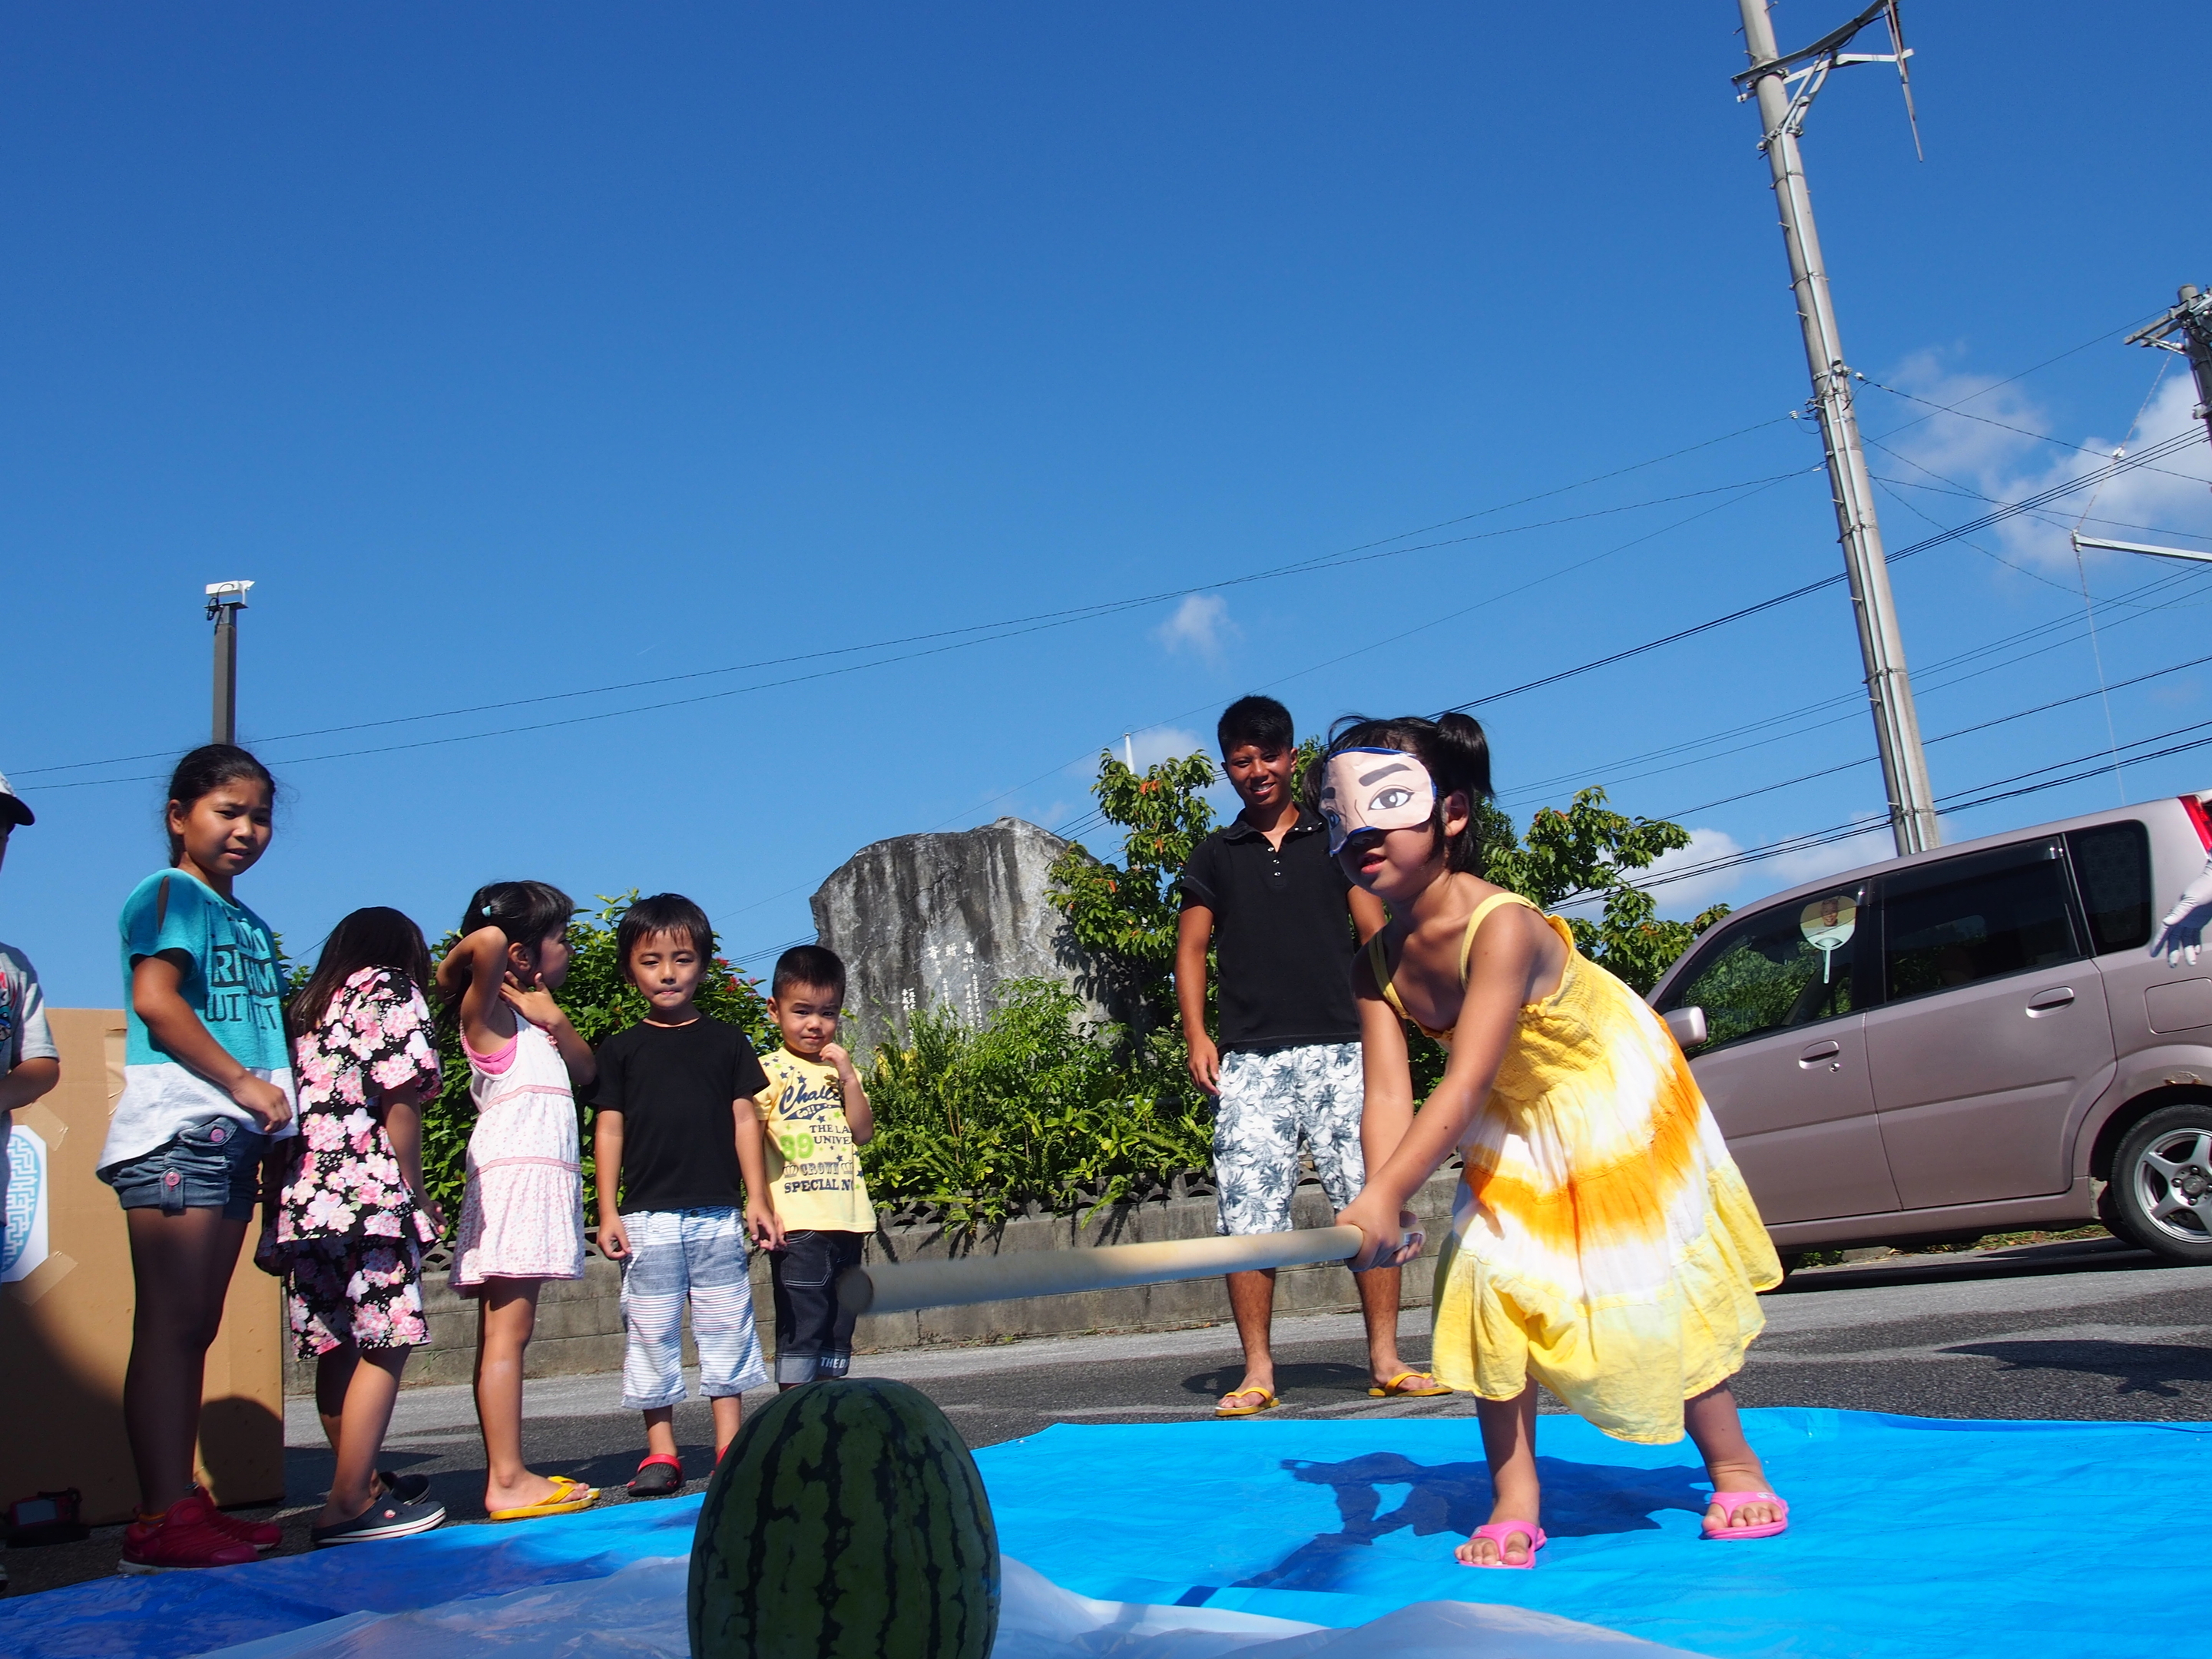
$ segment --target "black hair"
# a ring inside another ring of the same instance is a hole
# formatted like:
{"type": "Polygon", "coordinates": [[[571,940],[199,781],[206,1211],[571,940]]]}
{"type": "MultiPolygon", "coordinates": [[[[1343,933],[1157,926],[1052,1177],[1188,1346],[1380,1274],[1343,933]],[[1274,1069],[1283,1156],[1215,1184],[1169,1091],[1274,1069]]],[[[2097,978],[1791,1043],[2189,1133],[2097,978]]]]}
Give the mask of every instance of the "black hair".
{"type": "Polygon", "coordinates": [[[325,940],[313,971],[292,999],[288,1010],[289,1034],[295,1039],[318,1025],[348,980],[365,968],[386,968],[405,979],[416,992],[425,992],[433,981],[429,953],[422,932],[410,918],[393,908],[378,906],[356,909],[340,921],[325,940]]]}
{"type": "Polygon", "coordinates": [[[463,937],[489,925],[500,927],[512,945],[521,945],[533,962],[544,939],[565,933],[576,908],[569,896],[549,884],[533,881],[505,881],[489,884],[478,889],[470,902],[459,929],[463,937]]]}
{"type": "Polygon", "coordinates": [[[628,977],[631,954],[640,940],[659,934],[687,934],[691,950],[702,958],[712,957],[714,936],[708,919],[700,906],[684,896],[665,892],[635,901],[623,915],[617,930],[617,954],[622,972],[628,977]]]}
{"type": "Polygon", "coordinates": [[[1444,849],[1449,871],[1480,873],[1480,850],[1473,806],[1493,796],[1487,739],[1480,724],[1465,714],[1448,713],[1439,717],[1403,716],[1382,720],[1349,714],[1334,722],[1319,762],[1308,769],[1305,787],[1308,805],[1317,811],[1322,771],[1328,758],[1346,750],[1366,748],[1396,750],[1413,754],[1429,772],[1437,796],[1431,829],[1444,849]],[[1444,798],[1455,791],[1468,796],[1471,817],[1457,836],[1448,836],[1444,829],[1444,798]]]}
{"type": "Polygon", "coordinates": [[[1250,744],[1265,751],[1291,749],[1295,743],[1295,729],[1291,715],[1285,705],[1273,697],[1255,694],[1240,698],[1225,708],[1218,721],[1217,731],[1219,750],[1224,760],[1234,749],[1250,744]]]}
{"type": "Polygon", "coordinates": [[[168,807],[173,804],[187,809],[225,784],[246,779],[258,781],[268,790],[273,807],[277,786],[266,768],[250,751],[232,744],[211,743],[192,750],[180,759],[172,775],[161,811],[161,821],[168,844],[170,866],[177,866],[183,854],[183,838],[168,826],[168,807]]]}
{"type": "Polygon", "coordinates": [[[818,945],[801,945],[787,950],[777,958],[771,982],[771,996],[781,998],[789,987],[797,986],[829,990],[842,1006],[847,986],[846,965],[834,951],[818,945]]]}

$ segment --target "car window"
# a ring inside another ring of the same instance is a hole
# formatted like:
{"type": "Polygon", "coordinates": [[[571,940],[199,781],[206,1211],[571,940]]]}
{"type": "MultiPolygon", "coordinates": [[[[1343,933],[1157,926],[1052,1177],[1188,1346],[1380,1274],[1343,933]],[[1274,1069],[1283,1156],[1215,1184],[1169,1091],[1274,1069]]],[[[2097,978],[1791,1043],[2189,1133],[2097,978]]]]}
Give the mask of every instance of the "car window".
{"type": "Polygon", "coordinates": [[[1853,969],[1859,937],[1861,890],[1854,888],[1791,902],[1735,921],[1722,930],[1664,999],[1666,1009],[1696,1006],[1705,1011],[1711,1048],[1853,1012],[1853,969]]]}
{"type": "Polygon", "coordinates": [[[1882,897],[1884,981],[1890,1000],[1923,995],[2077,958],[2083,954],[2075,939],[2060,845],[2054,838],[1904,872],[1884,881],[1882,897]]]}
{"type": "Polygon", "coordinates": [[[2066,837],[2096,954],[2142,947],[2151,934],[2153,899],[2149,842],[2146,825],[2136,819],[2069,832],[2066,837]]]}

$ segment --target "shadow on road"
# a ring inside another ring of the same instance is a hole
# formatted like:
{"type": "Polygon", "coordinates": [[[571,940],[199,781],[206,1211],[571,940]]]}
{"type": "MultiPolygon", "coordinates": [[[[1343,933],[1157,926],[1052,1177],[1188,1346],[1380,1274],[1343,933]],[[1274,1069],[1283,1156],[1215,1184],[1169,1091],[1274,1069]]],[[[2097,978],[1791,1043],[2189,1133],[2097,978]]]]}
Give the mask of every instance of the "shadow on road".
{"type": "MultiPolygon", "coordinates": [[[[1276,1391],[1279,1395],[1330,1392],[1365,1396],[1372,1381],[1365,1366],[1328,1362],[1284,1362],[1279,1359],[1276,1367],[1276,1391]]],[[[1244,1372],[1241,1361],[1186,1377],[1181,1386],[1187,1394],[1210,1397],[1219,1396],[1243,1382],[1244,1372]]]]}
{"type": "Polygon", "coordinates": [[[1959,1282],[2026,1277],[2142,1270],[2172,1266],[2163,1258],[2117,1239],[2097,1239],[2023,1246],[1972,1255],[1933,1255],[1903,1256],[1860,1267],[1843,1266],[1799,1270],[1769,1296],[1810,1295],[1849,1289],[1959,1282]]]}
{"type": "Polygon", "coordinates": [[[1945,1353],[1972,1355],[2000,1360],[2012,1371],[2054,1370],[2112,1378],[2117,1382],[2116,1395],[2144,1394],[2178,1398],[2184,1393],[2175,1383],[2212,1383],[2212,1347],[2097,1340],[2006,1340],[1944,1347],[1945,1353]]]}

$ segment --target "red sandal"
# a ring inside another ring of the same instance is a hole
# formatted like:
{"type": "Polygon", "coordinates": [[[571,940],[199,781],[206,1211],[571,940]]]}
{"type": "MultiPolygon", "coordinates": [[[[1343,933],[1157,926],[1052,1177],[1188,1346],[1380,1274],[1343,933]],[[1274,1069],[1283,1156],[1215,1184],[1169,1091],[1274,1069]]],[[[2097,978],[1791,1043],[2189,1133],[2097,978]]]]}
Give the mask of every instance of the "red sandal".
{"type": "Polygon", "coordinates": [[[671,1497],[679,1492],[685,1480],[680,1459],[671,1455],[649,1454],[642,1461],[627,1489],[633,1498],[671,1497]]]}

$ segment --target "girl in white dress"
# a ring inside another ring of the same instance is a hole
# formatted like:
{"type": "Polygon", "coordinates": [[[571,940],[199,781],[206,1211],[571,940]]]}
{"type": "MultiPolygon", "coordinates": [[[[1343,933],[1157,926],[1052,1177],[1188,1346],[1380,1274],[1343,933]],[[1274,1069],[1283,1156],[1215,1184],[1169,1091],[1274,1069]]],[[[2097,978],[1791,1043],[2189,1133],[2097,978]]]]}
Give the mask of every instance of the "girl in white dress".
{"type": "Polygon", "coordinates": [[[460,939],[438,966],[438,989],[459,1001],[459,1025],[478,1117],[466,1152],[466,1182],[451,1283],[479,1298],[479,1344],[475,1386],[487,1461],[486,1510],[495,1522],[569,1512],[591,1506],[598,1490],[565,1476],[542,1477],[526,1468],[520,1445],[523,1363],[543,1280],[581,1279],[584,1270],[580,1145],[573,1087],[589,1085],[597,1077],[593,1054],[550,994],[564,981],[571,957],[566,933],[574,904],[559,890],[538,882],[500,882],[478,890],[464,916],[460,939]]]}

